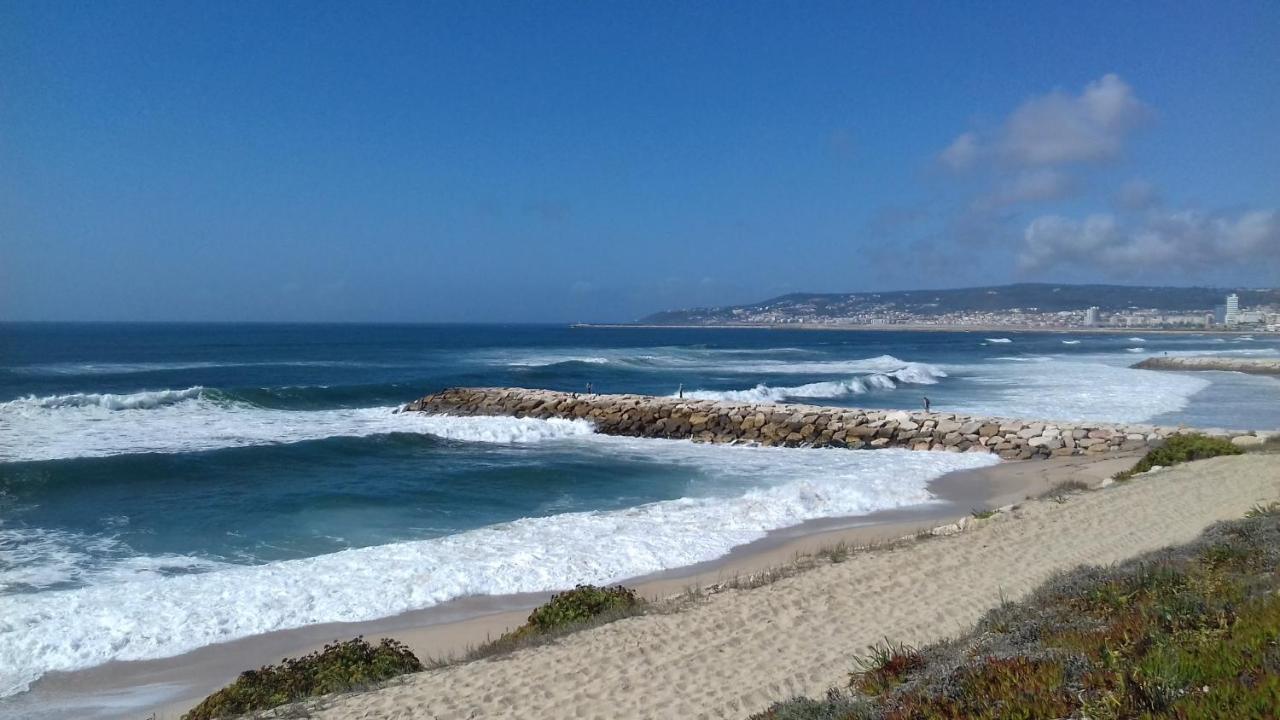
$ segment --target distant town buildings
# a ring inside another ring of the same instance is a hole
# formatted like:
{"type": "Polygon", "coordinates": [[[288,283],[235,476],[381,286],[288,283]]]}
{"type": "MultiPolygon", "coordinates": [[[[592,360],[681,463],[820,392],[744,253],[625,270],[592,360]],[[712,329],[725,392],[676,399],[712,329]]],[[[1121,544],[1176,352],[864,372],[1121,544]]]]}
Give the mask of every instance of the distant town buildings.
{"type": "MultiPolygon", "coordinates": [[[[1119,311],[1105,311],[1096,305],[1074,310],[1044,311],[1035,307],[994,310],[963,310],[943,311],[936,302],[907,306],[888,300],[877,303],[875,295],[848,303],[843,307],[828,302],[820,306],[811,302],[797,302],[776,306],[739,307],[732,309],[728,323],[745,325],[868,326],[956,327],[1030,329],[1108,328],[1145,329],[1229,329],[1247,332],[1280,331],[1280,305],[1241,309],[1239,294],[1232,293],[1225,298],[1224,304],[1209,308],[1180,311],[1134,307],[1119,311]]],[[[695,323],[719,324],[727,319],[693,316],[688,320],[695,323]]],[[[707,308],[708,316],[715,310],[707,308]]]]}

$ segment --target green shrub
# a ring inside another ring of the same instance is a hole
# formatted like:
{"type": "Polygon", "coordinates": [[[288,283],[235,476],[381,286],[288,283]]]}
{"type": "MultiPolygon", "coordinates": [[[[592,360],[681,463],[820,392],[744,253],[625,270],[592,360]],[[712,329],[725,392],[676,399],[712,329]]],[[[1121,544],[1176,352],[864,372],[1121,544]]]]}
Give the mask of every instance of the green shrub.
{"type": "Polygon", "coordinates": [[[377,646],[371,645],[361,637],[349,641],[327,645],[321,650],[303,657],[283,659],[280,664],[243,672],[236,681],[212,694],[183,716],[183,720],[207,720],[236,716],[299,701],[309,697],[361,688],[403,674],[422,670],[423,666],[407,646],[394,640],[384,638],[377,646]]]}
{"type": "Polygon", "coordinates": [[[1226,455],[1240,455],[1244,451],[1227,440],[1198,434],[1174,435],[1169,438],[1159,447],[1147,453],[1134,467],[1115,476],[1115,480],[1126,480],[1138,474],[1146,472],[1157,466],[1166,467],[1186,462],[1226,455]]]}
{"type": "Polygon", "coordinates": [[[528,618],[526,626],[539,634],[588,620],[605,613],[632,608],[640,603],[633,589],[621,586],[603,587],[588,585],[578,585],[574,589],[554,595],[548,602],[534,610],[528,618]]]}

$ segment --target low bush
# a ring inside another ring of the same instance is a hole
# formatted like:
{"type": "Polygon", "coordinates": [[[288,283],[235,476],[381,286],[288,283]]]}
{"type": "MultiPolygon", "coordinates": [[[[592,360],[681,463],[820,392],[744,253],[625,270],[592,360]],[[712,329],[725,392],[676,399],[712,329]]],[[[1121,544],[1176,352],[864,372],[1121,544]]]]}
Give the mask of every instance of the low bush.
{"type": "Polygon", "coordinates": [[[553,595],[549,601],[533,610],[527,621],[526,627],[537,633],[543,633],[588,620],[602,614],[632,608],[640,603],[633,589],[621,586],[601,587],[590,585],[578,585],[574,589],[553,595]]]}
{"type": "Polygon", "coordinates": [[[779,704],[754,717],[760,720],[1024,720],[1035,718],[1089,718],[1093,720],[1163,720],[1280,718],[1280,503],[1257,507],[1241,520],[1215,525],[1193,543],[1152,553],[1113,567],[1084,567],[1058,575],[1021,602],[1005,602],[989,612],[969,634],[955,640],[918,648],[887,644],[876,647],[851,676],[848,688],[833,690],[824,700],[798,699],[779,704]]]}
{"type": "Polygon", "coordinates": [[[212,694],[183,716],[183,720],[206,720],[238,716],[246,713],[263,710],[325,694],[362,688],[403,674],[423,670],[423,665],[404,644],[385,638],[377,645],[371,645],[361,637],[349,641],[327,645],[321,650],[302,657],[285,659],[279,664],[243,672],[236,681],[212,694]]]}
{"type": "Polygon", "coordinates": [[[652,608],[635,594],[634,590],[623,586],[603,587],[588,585],[578,585],[573,589],[552,596],[550,600],[532,611],[525,624],[496,638],[470,648],[459,657],[447,657],[430,661],[433,667],[441,667],[461,661],[466,662],[497,656],[544,642],[578,630],[603,624],[627,617],[643,614],[652,608]]]}
{"type": "Polygon", "coordinates": [[[1115,480],[1126,480],[1138,474],[1146,472],[1155,467],[1167,467],[1186,462],[1226,455],[1240,455],[1244,451],[1227,440],[1198,434],[1174,435],[1169,438],[1159,447],[1148,452],[1134,467],[1115,476],[1115,480]]]}

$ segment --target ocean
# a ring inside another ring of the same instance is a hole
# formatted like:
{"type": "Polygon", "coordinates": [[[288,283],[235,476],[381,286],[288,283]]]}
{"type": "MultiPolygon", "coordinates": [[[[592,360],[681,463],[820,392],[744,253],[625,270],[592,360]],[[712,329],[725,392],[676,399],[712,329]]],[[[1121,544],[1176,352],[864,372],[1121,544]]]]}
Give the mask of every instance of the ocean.
{"type": "Polygon", "coordinates": [[[467,596],[549,591],[582,582],[606,583],[712,560],[769,533],[816,519],[846,517],[932,501],[927,483],[945,473],[996,462],[991,456],[968,454],[735,447],[598,436],[584,422],[434,417],[394,412],[399,405],[448,386],[527,386],[571,391],[632,392],[760,402],[785,401],[876,408],[919,408],[927,395],[935,410],[1054,420],[1084,419],[1219,427],[1280,428],[1280,379],[1229,373],[1170,373],[1129,369],[1130,363],[1158,354],[1280,355],[1280,339],[1204,335],[603,328],[553,326],[165,324],[0,324],[0,698],[20,696],[45,673],[86,668],[117,660],[164,658],[214,643],[318,623],[377,619],[467,596]]]}

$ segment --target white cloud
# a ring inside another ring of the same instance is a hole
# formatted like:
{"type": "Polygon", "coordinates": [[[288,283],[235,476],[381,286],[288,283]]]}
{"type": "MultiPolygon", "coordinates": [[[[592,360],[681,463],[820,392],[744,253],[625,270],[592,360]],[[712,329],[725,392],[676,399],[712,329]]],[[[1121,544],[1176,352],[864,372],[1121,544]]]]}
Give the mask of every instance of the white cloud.
{"type": "Polygon", "coordinates": [[[958,171],[971,167],[977,159],[979,154],[979,143],[977,135],[972,132],[966,132],[957,137],[947,148],[940,153],[939,160],[952,169],[958,171]]]}
{"type": "Polygon", "coordinates": [[[1151,183],[1141,179],[1133,179],[1126,182],[1116,194],[1114,201],[1119,207],[1130,210],[1146,210],[1160,203],[1159,190],[1151,183]]]}
{"type": "Polygon", "coordinates": [[[991,208],[1001,207],[1024,203],[1040,202],[1062,198],[1072,193],[1076,189],[1070,177],[1059,171],[1047,168],[1041,168],[1032,170],[1022,171],[1000,184],[994,192],[979,201],[979,206],[991,208]]]}
{"type": "Polygon", "coordinates": [[[954,170],[963,170],[972,166],[985,154],[1015,168],[1034,168],[1106,161],[1121,155],[1127,137],[1150,113],[1148,107],[1136,97],[1131,87],[1116,74],[1108,74],[1087,85],[1078,96],[1058,90],[1025,101],[1011,113],[995,132],[980,136],[973,131],[960,134],[939,156],[939,161],[954,170]]]}
{"type": "Polygon", "coordinates": [[[1007,120],[996,143],[1000,155],[1008,161],[1025,166],[1039,166],[1101,161],[1112,159],[1121,153],[1125,139],[1148,113],[1146,106],[1135,96],[1131,87],[1115,74],[1109,74],[1086,86],[1079,96],[1057,91],[1028,100],[1015,110],[1007,120]]]}
{"type": "Polygon", "coordinates": [[[1039,271],[1062,265],[1075,265],[1095,268],[1112,275],[1125,275],[1148,269],[1175,269],[1192,270],[1243,263],[1277,263],[1280,259],[1280,217],[1275,210],[1255,210],[1232,216],[1189,210],[1171,211],[1160,210],[1147,213],[1140,223],[1126,225],[1109,213],[1091,215],[1081,220],[1052,215],[1036,218],[1026,228],[1018,258],[1019,268],[1025,271],[1039,271]]]}

